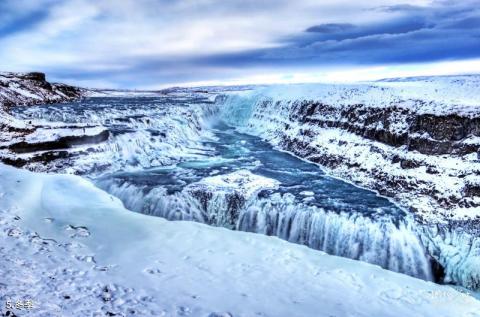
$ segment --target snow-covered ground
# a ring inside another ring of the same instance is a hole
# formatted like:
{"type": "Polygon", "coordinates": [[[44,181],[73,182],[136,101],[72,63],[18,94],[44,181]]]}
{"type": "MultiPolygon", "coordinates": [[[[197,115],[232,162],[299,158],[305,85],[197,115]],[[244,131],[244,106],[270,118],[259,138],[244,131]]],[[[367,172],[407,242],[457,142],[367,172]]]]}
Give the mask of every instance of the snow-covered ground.
{"type": "Polygon", "coordinates": [[[478,102],[480,95],[480,75],[466,75],[462,76],[451,76],[400,78],[371,82],[364,82],[348,84],[291,84],[260,86],[247,90],[238,90],[237,93],[241,95],[256,95],[261,94],[276,100],[302,100],[319,101],[335,107],[343,107],[347,105],[364,105],[379,108],[387,107],[393,104],[413,111],[420,114],[426,114],[445,115],[450,114],[469,115],[467,114],[478,115],[478,102]]]}
{"type": "Polygon", "coordinates": [[[470,317],[479,316],[480,302],[471,296],[447,286],[442,286],[385,270],[372,265],[333,256],[271,237],[211,227],[191,222],[173,222],[124,210],[119,200],[94,187],[91,183],[77,176],[36,174],[0,164],[0,223],[2,239],[2,260],[0,264],[3,278],[0,285],[1,301],[32,300],[34,309],[30,311],[14,311],[20,316],[233,316],[316,316],[435,316],[470,317]]]}

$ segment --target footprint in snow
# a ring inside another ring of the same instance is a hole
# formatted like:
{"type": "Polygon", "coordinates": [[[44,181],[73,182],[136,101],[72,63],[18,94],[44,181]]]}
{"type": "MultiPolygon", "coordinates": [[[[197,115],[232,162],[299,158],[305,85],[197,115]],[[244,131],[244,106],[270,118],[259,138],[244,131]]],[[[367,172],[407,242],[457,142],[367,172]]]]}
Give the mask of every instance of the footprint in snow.
{"type": "Polygon", "coordinates": [[[69,232],[71,238],[83,237],[87,237],[91,234],[90,233],[87,227],[82,226],[78,226],[68,225],[65,230],[68,232],[69,232]]]}

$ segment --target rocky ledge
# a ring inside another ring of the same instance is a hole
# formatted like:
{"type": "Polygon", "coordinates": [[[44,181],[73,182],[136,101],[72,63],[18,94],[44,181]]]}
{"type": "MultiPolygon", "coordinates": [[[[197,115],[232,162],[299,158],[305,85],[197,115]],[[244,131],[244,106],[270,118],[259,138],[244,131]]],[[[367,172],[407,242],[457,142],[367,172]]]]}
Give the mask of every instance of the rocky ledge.
{"type": "Polygon", "coordinates": [[[279,185],[278,181],[258,175],[256,175],[247,170],[240,170],[227,174],[207,177],[198,182],[189,185],[183,190],[186,194],[193,197],[198,201],[203,217],[203,222],[214,225],[226,227],[232,229],[237,228],[240,214],[240,209],[244,208],[247,201],[253,197],[256,197],[259,192],[263,190],[276,189],[279,185]]]}
{"type": "Polygon", "coordinates": [[[84,96],[88,90],[63,84],[51,83],[46,80],[45,74],[37,72],[30,73],[0,73],[0,160],[6,163],[20,167],[30,162],[39,162],[46,163],[60,157],[66,157],[71,154],[66,150],[72,147],[86,144],[102,142],[108,139],[109,134],[107,130],[101,127],[93,125],[66,125],[18,120],[9,114],[9,110],[13,107],[27,106],[35,104],[44,104],[74,101],[84,96]]]}

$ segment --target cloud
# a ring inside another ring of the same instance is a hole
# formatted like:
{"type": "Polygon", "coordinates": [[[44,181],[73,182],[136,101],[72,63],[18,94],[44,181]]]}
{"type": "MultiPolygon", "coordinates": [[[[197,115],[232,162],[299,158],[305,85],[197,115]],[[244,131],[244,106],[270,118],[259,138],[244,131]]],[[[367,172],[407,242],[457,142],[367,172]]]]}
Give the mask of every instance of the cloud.
{"type": "Polygon", "coordinates": [[[313,68],[329,69],[346,65],[373,65],[436,61],[479,57],[479,1],[440,1],[416,0],[406,3],[402,0],[371,0],[367,2],[298,0],[294,2],[286,0],[234,0],[230,1],[212,0],[169,1],[165,0],[106,0],[100,1],[78,0],[4,0],[0,5],[0,69],[18,71],[38,70],[47,72],[52,80],[98,84],[105,83],[117,87],[151,86],[157,84],[229,79],[263,72],[313,68]]]}
{"type": "Polygon", "coordinates": [[[453,4],[449,2],[440,2],[428,7],[405,5],[375,8],[371,10],[386,12],[395,12],[394,16],[385,21],[353,25],[342,23],[317,25],[306,29],[304,33],[289,38],[290,44],[283,47],[259,51],[252,56],[241,54],[234,56],[210,57],[211,62],[216,61],[220,63],[225,60],[231,64],[236,61],[240,64],[276,64],[280,66],[296,65],[349,64],[354,65],[371,64],[425,62],[458,59],[466,59],[480,57],[480,10],[480,6],[475,6],[474,2],[480,4],[477,0],[461,4],[453,4]]]}
{"type": "Polygon", "coordinates": [[[312,26],[306,29],[305,32],[322,33],[336,33],[348,30],[354,28],[354,25],[347,23],[327,23],[329,24],[324,24],[312,26]]]}

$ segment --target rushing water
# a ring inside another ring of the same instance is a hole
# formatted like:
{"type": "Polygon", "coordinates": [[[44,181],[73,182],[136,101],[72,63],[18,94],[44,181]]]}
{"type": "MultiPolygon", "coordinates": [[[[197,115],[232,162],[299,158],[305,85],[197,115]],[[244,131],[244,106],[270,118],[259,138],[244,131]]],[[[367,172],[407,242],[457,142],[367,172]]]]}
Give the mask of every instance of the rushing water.
{"type": "Polygon", "coordinates": [[[232,229],[272,235],[330,253],[379,265],[385,268],[425,279],[431,279],[430,261],[418,238],[409,215],[388,200],[372,192],[328,176],[317,166],[275,149],[271,145],[257,137],[241,133],[218,118],[216,105],[203,99],[181,98],[92,98],[80,103],[32,107],[18,110],[17,115],[23,118],[39,118],[51,121],[94,123],[106,126],[112,132],[109,141],[94,152],[103,154],[89,159],[102,160],[112,166],[101,173],[93,169],[86,175],[94,179],[99,187],[120,198],[128,208],[134,211],[166,218],[170,220],[191,220],[232,229]],[[279,186],[256,191],[252,194],[222,188],[202,187],[194,193],[191,188],[205,179],[245,170],[273,181],[279,186]]]}

